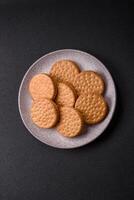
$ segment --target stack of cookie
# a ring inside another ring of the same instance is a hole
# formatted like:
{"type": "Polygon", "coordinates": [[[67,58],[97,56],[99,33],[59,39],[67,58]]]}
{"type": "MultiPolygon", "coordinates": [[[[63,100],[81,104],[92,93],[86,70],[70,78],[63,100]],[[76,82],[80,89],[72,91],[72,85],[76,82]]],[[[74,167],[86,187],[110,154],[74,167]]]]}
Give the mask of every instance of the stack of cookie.
{"type": "Polygon", "coordinates": [[[73,137],[78,135],[81,133],[84,123],[91,125],[98,123],[104,119],[108,111],[108,107],[106,102],[103,97],[104,91],[104,82],[102,78],[98,73],[91,71],[85,71],[81,72],[78,66],[75,62],[68,60],[60,60],[53,64],[49,75],[44,73],[34,76],[30,82],[29,87],[29,91],[33,100],[31,110],[31,116],[32,120],[38,127],[43,128],[50,128],[55,126],[59,133],[67,137],[73,137]]]}

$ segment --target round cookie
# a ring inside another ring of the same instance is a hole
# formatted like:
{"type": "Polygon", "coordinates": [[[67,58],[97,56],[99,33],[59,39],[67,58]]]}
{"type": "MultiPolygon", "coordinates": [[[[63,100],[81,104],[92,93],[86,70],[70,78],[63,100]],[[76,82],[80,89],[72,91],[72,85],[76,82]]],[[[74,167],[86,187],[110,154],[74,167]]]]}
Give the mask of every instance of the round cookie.
{"type": "Polygon", "coordinates": [[[90,93],[90,92],[95,93],[102,94],[104,91],[104,82],[102,78],[98,73],[91,71],[84,71],[80,73],[79,73],[75,79],[73,84],[75,89],[76,89],[78,95],[90,93]]]}
{"type": "Polygon", "coordinates": [[[54,80],[64,82],[68,82],[72,84],[73,84],[74,78],[78,75],[80,71],[77,65],[77,64],[72,61],[68,60],[60,60],[53,64],[50,72],[50,75],[54,80]]]}
{"type": "Polygon", "coordinates": [[[65,107],[61,107],[59,108],[60,114],[60,120],[58,126],[57,124],[57,129],[59,133],[60,133],[64,136],[69,137],[74,137],[80,134],[81,131],[83,126],[83,120],[81,115],[76,109],[69,107],[63,106],[65,107]]]}
{"type": "Polygon", "coordinates": [[[33,101],[31,109],[31,116],[32,120],[38,127],[45,128],[50,128],[54,126],[58,120],[59,115],[58,110],[56,105],[52,100],[48,99],[44,99],[44,100],[33,101]]]}
{"type": "Polygon", "coordinates": [[[36,75],[31,79],[29,86],[29,91],[31,95],[34,100],[39,100],[47,98],[52,99],[55,97],[56,93],[56,88],[53,81],[52,80],[47,74],[42,74],[44,73],[36,75]]]}
{"type": "Polygon", "coordinates": [[[78,109],[83,115],[84,121],[88,124],[95,124],[103,120],[107,114],[108,110],[108,108],[107,104],[102,96],[97,94],[86,94],[88,95],[83,95],[79,96],[77,100],[76,99],[75,108],[78,109]]]}
{"type": "Polygon", "coordinates": [[[57,95],[55,101],[58,105],[62,106],[66,106],[73,107],[75,103],[76,98],[75,94],[75,90],[74,92],[73,89],[68,85],[64,83],[60,82],[58,82],[57,85],[57,95]]]}

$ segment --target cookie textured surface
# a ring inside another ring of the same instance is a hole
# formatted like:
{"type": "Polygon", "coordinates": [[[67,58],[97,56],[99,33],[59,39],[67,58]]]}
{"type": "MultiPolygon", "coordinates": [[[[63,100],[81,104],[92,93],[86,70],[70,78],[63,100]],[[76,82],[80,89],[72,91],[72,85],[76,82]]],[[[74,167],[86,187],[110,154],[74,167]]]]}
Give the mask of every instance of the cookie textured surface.
{"type": "Polygon", "coordinates": [[[76,90],[78,95],[90,93],[90,92],[95,93],[102,94],[104,91],[104,82],[102,78],[98,73],[91,71],[84,71],[80,73],[79,73],[75,79],[74,82],[74,86],[76,90]]]}
{"type": "Polygon", "coordinates": [[[52,80],[47,74],[42,74],[44,73],[36,75],[31,79],[29,86],[29,91],[31,95],[34,100],[40,100],[46,98],[53,99],[55,97],[56,93],[56,88],[53,81],[52,80]]]}
{"type": "Polygon", "coordinates": [[[68,82],[72,84],[73,84],[74,78],[78,75],[80,71],[78,66],[77,65],[77,64],[72,61],[68,60],[61,60],[59,61],[58,61],[52,65],[52,68],[50,72],[50,75],[54,80],[64,82],[68,82]]]}
{"type": "Polygon", "coordinates": [[[101,95],[93,94],[86,94],[88,95],[83,95],[79,96],[77,100],[76,99],[75,108],[78,109],[83,115],[84,121],[88,124],[95,124],[103,120],[107,114],[108,110],[108,107],[106,102],[102,96],[101,95]]]}
{"type": "Polygon", "coordinates": [[[64,83],[60,82],[58,83],[57,84],[57,95],[55,101],[58,105],[64,106],[68,106],[73,107],[75,103],[76,96],[75,95],[75,91],[73,91],[73,89],[68,85],[64,83]]]}
{"type": "Polygon", "coordinates": [[[74,137],[80,134],[83,126],[83,120],[81,115],[76,109],[69,107],[61,107],[59,108],[60,114],[60,121],[58,125],[57,124],[57,128],[58,132],[67,137],[74,137]]]}
{"type": "Polygon", "coordinates": [[[56,105],[52,100],[48,99],[44,99],[44,100],[33,101],[31,109],[31,116],[32,120],[38,127],[45,128],[50,128],[54,126],[58,120],[58,116],[59,116],[58,110],[56,105]]]}

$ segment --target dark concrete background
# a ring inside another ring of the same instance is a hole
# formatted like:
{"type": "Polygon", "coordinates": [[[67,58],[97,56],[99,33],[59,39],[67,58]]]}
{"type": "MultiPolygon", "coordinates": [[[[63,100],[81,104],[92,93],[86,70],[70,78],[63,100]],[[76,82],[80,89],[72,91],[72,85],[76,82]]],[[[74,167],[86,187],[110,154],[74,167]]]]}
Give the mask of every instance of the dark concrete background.
{"type": "Polygon", "coordinates": [[[51,199],[62,200],[133,200],[134,198],[134,54],[134,5],[133,1],[98,1],[65,1],[26,1],[2,0],[0,3],[0,200],[47,200],[51,199]],[[117,108],[112,122],[104,134],[92,143],[82,148],[71,150],[62,150],[53,148],[45,145],[38,141],[27,131],[22,122],[19,115],[17,103],[18,91],[20,83],[26,71],[33,62],[43,55],[54,50],[69,48],[79,49],[91,53],[101,60],[107,67],[111,73],[116,83],[118,96],[117,108]]]}

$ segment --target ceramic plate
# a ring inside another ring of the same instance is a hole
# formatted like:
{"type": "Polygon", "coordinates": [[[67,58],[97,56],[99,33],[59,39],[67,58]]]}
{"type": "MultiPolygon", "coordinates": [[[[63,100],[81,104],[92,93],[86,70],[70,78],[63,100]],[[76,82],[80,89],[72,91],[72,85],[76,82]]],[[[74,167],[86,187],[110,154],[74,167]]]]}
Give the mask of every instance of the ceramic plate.
{"type": "Polygon", "coordinates": [[[33,136],[42,142],[51,146],[59,148],[64,148],[66,149],[79,147],[91,142],[92,141],[102,134],[110,122],[112,118],[115,109],[116,101],[116,96],[115,85],[111,75],[107,69],[98,59],[91,55],[87,53],[78,50],[68,49],[64,49],[66,50],[61,50],[55,51],[46,55],[45,55],[39,59],[29,68],[24,77],[20,86],[18,98],[18,102],[20,114],[23,122],[26,127],[33,136]],[[86,126],[84,130],[82,135],[72,138],[67,138],[61,135],[57,132],[55,128],[50,129],[46,129],[38,128],[31,120],[29,112],[31,104],[31,98],[29,94],[28,89],[29,82],[33,76],[39,73],[46,72],[44,73],[49,73],[49,72],[51,68],[52,64],[61,59],[68,59],[73,61],[77,63],[79,66],[81,70],[92,70],[97,72],[101,74],[104,78],[104,79],[106,86],[105,96],[107,103],[108,101],[109,108],[109,112],[105,120],[100,123],[96,125],[90,126],[86,126]]]}

